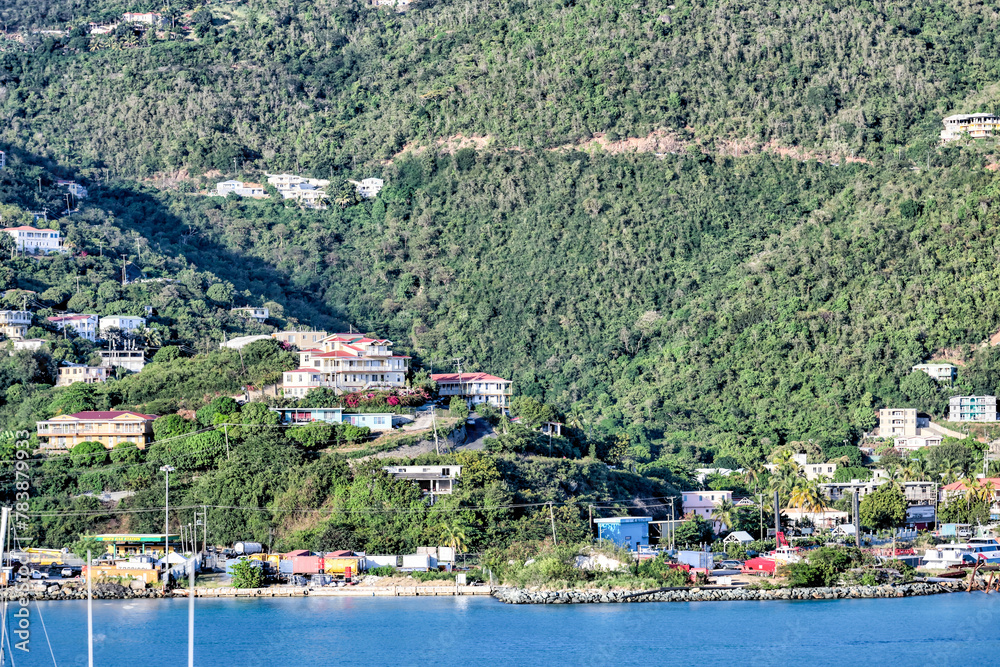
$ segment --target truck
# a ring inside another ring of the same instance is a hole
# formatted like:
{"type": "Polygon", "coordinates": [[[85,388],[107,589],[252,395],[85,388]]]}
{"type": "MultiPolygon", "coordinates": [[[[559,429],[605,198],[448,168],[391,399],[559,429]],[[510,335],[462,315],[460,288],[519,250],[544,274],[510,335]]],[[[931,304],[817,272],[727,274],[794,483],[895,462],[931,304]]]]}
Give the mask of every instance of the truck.
{"type": "Polygon", "coordinates": [[[714,554],[710,552],[700,551],[679,551],[677,555],[677,562],[688,565],[692,568],[701,569],[712,570],[713,566],[714,554]]]}

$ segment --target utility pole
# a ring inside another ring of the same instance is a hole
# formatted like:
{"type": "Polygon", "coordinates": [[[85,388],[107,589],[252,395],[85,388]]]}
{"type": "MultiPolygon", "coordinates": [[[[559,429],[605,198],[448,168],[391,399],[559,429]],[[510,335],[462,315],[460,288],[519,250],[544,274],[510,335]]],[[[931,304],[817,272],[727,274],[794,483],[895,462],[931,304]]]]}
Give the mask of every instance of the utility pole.
{"type": "Polygon", "coordinates": [[[670,500],[671,504],[671,519],[669,531],[670,538],[669,540],[670,546],[670,550],[673,551],[674,549],[675,523],[675,498],[671,496],[670,500]]]}
{"type": "Polygon", "coordinates": [[[169,546],[168,542],[169,536],[169,474],[175,470],[172,466],[166,465],[160,467],[160,471],[165,472],[165,515],[164,554],[165,563],[164,578],[164,589],[166,589],[169,571],[169,546]]]}
{"type": "Polygon", "coordinates": [[[440,455],[440,452],[438,440],[438,434],[436,426],[436,411],[435,406],[432,405],[431,409],[432,419],[432,426],[434,433],[435,445],[435,449],[438,456],[440,455]]]}

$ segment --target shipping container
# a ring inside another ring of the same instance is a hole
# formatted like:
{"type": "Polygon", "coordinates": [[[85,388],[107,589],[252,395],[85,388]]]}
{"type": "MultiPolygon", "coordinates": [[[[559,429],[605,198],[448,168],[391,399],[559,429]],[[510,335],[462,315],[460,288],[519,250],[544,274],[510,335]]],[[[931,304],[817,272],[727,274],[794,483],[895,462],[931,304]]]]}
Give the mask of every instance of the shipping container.
{"type": "Polygon", "coordinates": [[[365,569],[371,569],[377,567],[389,566],[394,568],[399,567],[399,557],[395,555],[367,555],[365,558],[365,569]]]}
{"type": "Polygon", "coordinates": [[[425,571],[433,569],[437,569],[437,560],[428,554],[408,554],[402,556],[402,569],[407,570],[414,570],[425,571]]]}
{"type": "Polygon", "coordinates": [[[358,572],[364,569],[364,558],[356,556],[350,557],[326,557],[325,562],[325,573],[333,575],[345,575],[345,568],[351,568],[354,573],[358,572]]]}
{"type": "Polygon", "coordinates": [[[713,569],[713,558],[714,554],[710,552],[700,551],[679,551],[677,555],[677,561],[695,568],[707,569],[709,570],[713,569]]]}
{"type": "Polygon", "coordinates": [[[325,562],[324,558],[320,556],[296,556],[290,559],[292,564],[292,574],[318,574],[324,572],[325,562]]]}

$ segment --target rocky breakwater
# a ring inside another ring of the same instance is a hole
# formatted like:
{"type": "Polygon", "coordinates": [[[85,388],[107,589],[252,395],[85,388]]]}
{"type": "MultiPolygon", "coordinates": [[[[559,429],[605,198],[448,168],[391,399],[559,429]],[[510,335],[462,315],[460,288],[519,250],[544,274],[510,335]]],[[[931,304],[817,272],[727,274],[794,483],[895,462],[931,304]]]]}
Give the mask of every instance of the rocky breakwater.
{"type": "MultiPolygon", "coordinates": [[[[49,600],[87,600],[87,587],[85,582],[64,583],[60,584],[33,582],[0,590],[0,600],[15,600],[21,598],[38,601],[49,600]]],[[[123,585],[116,583],[98,582],[93,585],[93,599],[136,599],[165,597],[160,589],[147,589],[142,581],[136,581],[129,585],[123,585]]]]}
{"type": "Polygon", "coordinates": [[[895,598],[938,594],[956,591],[957,587],[936,583],[915,582],[895,585],[765,589],[741,588],[695,588],[675,590],[640,591],[618,590],[607,591],[598,589],[553,591],[535,590],[502,587],[493,589],[493,596],[502,602],[510,604],[569,604],[592,603],[737,601],[850,599],[871,598],[895,598]]]}

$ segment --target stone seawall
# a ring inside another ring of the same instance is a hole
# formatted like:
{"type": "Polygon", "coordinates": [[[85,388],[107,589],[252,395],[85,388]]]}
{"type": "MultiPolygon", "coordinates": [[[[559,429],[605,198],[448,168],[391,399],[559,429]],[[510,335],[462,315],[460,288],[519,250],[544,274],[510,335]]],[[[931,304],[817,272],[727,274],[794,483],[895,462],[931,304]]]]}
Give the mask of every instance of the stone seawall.
{"type": "Polygon", "coordinates": [[[569,604],[592,603],[665,602],[737,601],[893,598],[928,595],[953,592],[959,589],[953,585],[934,583],[915,582],[897,585],[827,587],[813,588],[788,588],[769,590],[741,588],[697,588],[646,592],[622,590],[609,591],[601,590],[539,591],[502,587],[493,589],[493,596],[502,602],[510,604],[569,604]]]}

